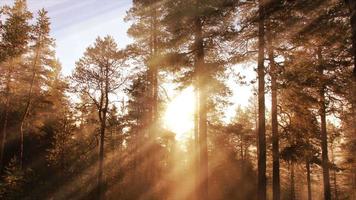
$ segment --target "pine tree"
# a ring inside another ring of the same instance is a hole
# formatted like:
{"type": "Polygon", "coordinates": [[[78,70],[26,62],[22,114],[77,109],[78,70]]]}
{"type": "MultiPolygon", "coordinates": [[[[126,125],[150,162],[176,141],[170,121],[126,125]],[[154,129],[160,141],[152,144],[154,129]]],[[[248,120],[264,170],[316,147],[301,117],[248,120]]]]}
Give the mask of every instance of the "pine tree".
{"type": "Polygon", "coordinates": [[[5,7],[4,12],[7,17],[5,21],[2,26],[1,37],[0,50],[0,71],[3,75],[1,80],[5,86],[4,94],[5,102],[5,106],[2,130],[2,137],[0,155],[0,168],[3,169],[3,163],[5,147],[6,146],[7,130],[9,113],[11,112],[10,108],[13,106],[11,104],[12,100],[13,80],[17,70],[21,70],[19,65],[21,61],[20,59],[27,51],[27,46],[30,40],[30,34],[31,28],[29,22],[33,15],[27,10],[26,0],[16,0],[13,7],[5,7]]]}
{"type": "Polygon", "coordinates": [[[105,38],[97,38],[94,46],[88,47],[82,58],[76,63],[76,67],[74,73],[71,78],[73,83],[73,88],[76,93],[88,96],[91,102],[91,104],[95,106],[100,125],[99,124],[100,129],[99,134],[100,138],[99,143],[98,172],[98,180],[97,191],[98,199],[105,199],[105,190],[104,185],[105,183],[103,175],[104,161],[104,145],[108,113],[112,101],[109,96],[110,94],[115,93],[125,84],[126,80],[122,73],[123,68],[125,67],[122,52],[118,50],[117,46],[113,38],[107,35],[105,38]]]}
{"type": "Polygon", "coordinates": [[[33,28],[32,39],[34,44],[30,48],[32,54],[30,58],[28,70],[29,74],[28,81],[28,89],[25,107],[21,118],[20,125],[20,145],[20,165],[23,166],[24,158],[24,126],[32,106],[34,93],[37,93],[39,96],[39,92],[43,86],[47,86],[46,81],[43,77],[49,78],[49,71],[54,69],[56,62],[54,55],[54,40],[50,36],[50,24],[49,19],[47,16],[47,12],[43,9],[38,12],[38,16],[37,21],[33,28]]]}
{"type": "MultiPolygon", "coordinates": [[[[352,117],[352,125],[353,129],[352,140],[356,141],[356,112],[356,60],[356,1],[352,0],[345,0],[346,4],[348,4],[349,9],[350,13],[350,20],[352,36],[352,49],[353,63],[352,80],[350,92],[350,96],[352,107],[351,115],[352,117]]],[[[356,157],[354,157],[354,167],[353,165],[354,170],[353,171],[354,175],[353,188],[352,190],[353,194],[352,193],[353,198],[356,198],[356,157]]]]}
{"type": "Polygon", "coordinates": [[[211,108],[208,107],[215,90],[222,87],[213,87],[219,85],[215,78],[222,72],[227,61],[219,58],[216,54],[220,50],[218,43],[226,40],[232,35],[233,29],[231,25],[237,1],[221,0],[223,1],[204,1],[196,0],[193,4],[189,1],[168,1],[167,4],[168,9],[165,21],[167,25],[167,29],[173,37],[169,42],[169,45],[174,46],[173,57],[172,61],[177,61],[178,66],[181,66],[180,70],[186,69],[181,80],[185,81],[184,85],[193,84],[197,94],[197,121],[196,125],[198,150],[199,157],[198,172],[198,185],[197,189],[199,199],[208,199],[208,151],[207,147],[208,129],[208,118],[207,114],[211,108]],[[223,23],[215,23],[220,21],[223,23]]]}
{"type": "Polygon", "coordinates": [[[264,200],[267,198],[266,191],[267,187],[266,172],[266,147],[265,124],[265,82],[264,78],[265,78],[264,66],[265,36],[265,2],[261,0],[259,1],[258,16],[259,16],[258,23],[258,64],[257,68],[258,76],[258,155],[259,153],[258,160],[258,195],[260,199],[264,200]]]}

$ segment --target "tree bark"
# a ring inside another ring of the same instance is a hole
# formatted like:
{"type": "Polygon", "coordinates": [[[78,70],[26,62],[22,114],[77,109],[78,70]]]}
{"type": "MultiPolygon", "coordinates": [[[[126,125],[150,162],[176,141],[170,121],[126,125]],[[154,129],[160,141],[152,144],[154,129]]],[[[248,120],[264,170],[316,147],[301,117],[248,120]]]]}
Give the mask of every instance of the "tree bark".
{"type": "Polygon", "coordinates": [[[268,56],[270,65],[271,87],[271,116],[272,122],[271,120],[272,126],[272,144],[273,176],[272,174],[273,178],[272,177],[273,183],[273,200],[279,200],[280,198],[280,181],[279,146],[279,140],[278,123],[277,114],[278,116],[277,103],[277,92],[278,88],[277,83],[277,71],[276,64],[274,58],[274,52],[272,39],[271,30],[269,25],[267,25],[268,29],[267,32],[268,52],[268,56]]]}
{"type": "Polygon", "coordinates": [[[109,66],[105,66],[105,83],[101,96],[101,100],[104,104],[100,103],[99,115],[100,125],[101,123],[100,130],[99,153],[98,174],[98,199],[101,200],[105,199],[105,183],[103,175],[104,159],[105,157],[104,152],[105,132],[106,126],[107,114],[109,103],[109,76],[109,66]]]}
{"type": "Polygon", "coordinates": [[[353,181],[352,179],[352,184],[351,188],[352,186],[352,190],[351,192],[352,194],[350,195],[352,200],[355,200],[356,198],[356,166],[355,166],[356,164],[353,163],[351,166],[352,176],[353,181]]]}
{"type": "Polygon", "coordinates": [[[23,167],[24,151],[24,125],[28,115],[32,102],[32,97],[33,89],[36,77],[36,66],[38,61],[39,53],[39,47],[37,47],[36,50],[35,58],[33,62],[32,71],[31,81],[30,86],[28,93],[28,97],[27,100],[25,110],[21,119],[20,124],[20,164],[21,168],[23,167]]]}
{"type": "Polygon", "coordinates": [[[291,190],[291,194],[289,195],[291,195],[290,199],[291,197],[291,200],[295,200],[296,199],[295,186],[295,174],[294,163],[295,162],[291,161],[291,166],[290,164],[291,170],[291,175],[290,179],[291,183],[290,184],[291,190]]]}
{"type": "Polygon", "coordinates": [[[243,162],[244,158],[244,145],[243,142],[244,144],[243,140],[243,136],[241,133],[240,138],[240,158],[243,162]]]}
{"type": "Polygon", "coordinates": [[[310,166],[310,162],[308,158],[306,161],[307,178],[307,182],[308,196],[308,200],[312,200],[312,194],[311,181],[311,177],[310,166]]]}
{"type": "MultiPolygon", "coordinates": [[[[105,131],[106,125],[105,118],[107,117],[104,117],[101,122],[100,133],[99,153],[99,160],[98,179],[98,199],[100,200],[104,199],[104,189],[103,172],[104,154],[104,147],[105,131]]],[[[107,114],[103,114],[104,116],[107,114]]]]}
{"type": "Polygon", "coordinates": [[[333,172],[333,176],[334,190],[334,194],[335,200],[338,200],[339,199],[338,195],[337,184],[337,176],[336,169],[334,169],[333,172]]]}
{"type": "Polygon", "coordinates": [[[0,155],[0,171],[2,171],[4,167],[4,158],[6,146],[7,138],[7,133],[8,119],[10,110],[11,95],[10,97],[11,85],[12,67],[12,61],[10,61],[10,66],[9,64],[8,72],[6,80],[6,99],[4,115],[4,122],[2,132],[1,150],[0,155]]]}
{"type": "MultiPolygon", "coordinates": [[[[195,62],[197,73],[198,93],[198,97],[197,101],[199,102],[198,121],[199,127],[198,127],[200,159],[199,170],[200,171],[199,176],[200,189],[199,190],[199,198],[203,200],[209,199],[208,196],[208,162],[207,139],[207,97],[208,99],[206,81],[207,76],[206,71],[204,68],[204,60],[205,54],[204,49],[202,25],[202,20],[200,16],[197,16],[194,22],[195,28],[195,47],[196,53],[195,62]]],[[[196,4],[196,8],[199,9],[200,0],[197,0],[196,4]]]]}
{"type": "Polygon", "coordinates": [[[194,78],[196,78],[195,83],[195,97],[196,101],[195,102],[194,121],[194,129],[195,155],[194,153],[195,163],[194,169],[195,171],[195,188],[193,196],[194,196],[194,199],[199,199],[199,172],[200,156],[199,137],[199,117],[198,119],[199,113],[199,104],[198,97],[199,99],[198,90],[197,77],[194,78]]]}
{"type": "MultiPolygon", "coordinates": [[[[352,79],[352,99],[353,97],[352,104],[352,124],[353,140],[355,143],[356,139],[356,53],[354,54],[355,60],[354,58],[355,65],[353,70],[352,79]]],[[[356,154],[354,154],[354,167],[353,165],[354,171],[354,180],[353,191],[354,197],[356,200],[356,154]]],[[[354,39],[353,43],[356,43],[356,38],[356,34],[354,39]]],[[[353,45],[355,48],[356,50],[356,44],[354,45],[353,45]]],[[[355,24],[355,28],[356,30],[356,26],[355,24]]],[[[356,16],[355,17],[356,19],[356,16]]]]}
{"type": "Polygon", "coordinates": [[[4,158],[5,150],[7,139],[7,127],[8,123],[9,109],[9,94],[7,94],[5,106],[4,117],[4,121],[2,133],[1,149],[0,156],[0,171],[1,173],[4,167],[4,158]]]}
{"type": "Polygon", "coordinates": [[[322,158],[323,177],[324,195],[324,199],[326,200],[330,200],[331,198],[330,183],[329,168],[328,149],[327,135],[326,124],[326,112],[325,91],[325,84],[323,83],[324,69],[322,65],[323,64],[322,59],[322,54],[320,46],[317,51],[317,55],[319,66],[319,70],[318,68],[320,78],[320,82],[319,95],[320,99],[319,106],[319,110],[321,122],[321,136],[322,158]]]}
{"type": "MultiPolygon", "coordinates": [[[[148,94],[149,102],[149,107],[147,124],[148,128],[148,151],[146,152],[147,162],[145,172],[146,174],[147,190],[154,188],[155,181],[155,177],[157,177],[157,168],[155,167],[156,161],[156,157],[154,156],[155,152],[155,142],[156,134],[158,130],[158,69],[158,65],[157,61],[158,53],[158,35],[157,37],[158,22],[157,11],[155,1],[151,0],[149,2],[150,31],[149,36],[150,43],[149,46],[150,52],[148,66],[148,88],[149,96],[148,94]]],[[[150,198],[154,199],[154,197],[152,196],[146,198],[150,198]]]]}
{"type": "Polygon", "coordinates": [[[262,200],[266,200],[266,184],[267,180],[266,175],[266,147],[265,124],[265,82],[264,78],[265,74],[264,69],[264,57],[265,43],[264,39],[265,35],[264,22],[264,9],[263,0],[259,0],[259,10],[258,33],[258,64],[257,68],[258,74],[258,145],[259,149],[258,154],[258,199],[262,200]]]}
{"type": "MultiPolygon", "coordinates": [[[[338,197],[337,182],[337,175],[336,171],[337,171],[334,167],[333,172],[333,183],[334,189],[333,187],[334,191],[334,199],[336,200],[340,199],[338,197]]],[[[331,155],[332,163],[335,167],[336,166],[335,163],[334,150],[334,146],[332,141],[331,150],[331,155]]]]}
{"type": "MultiPolygon", "coordinates": [[[[350,11],[350,19],[352,34],[352,44],[353,64],[354,66],[352,74],[352,84],[350,93],[352,106],[352,133],[352,137],[351,135],[353,141],[356,141],[356,0],[345,0],[349,7],[350,11]]],[[[354,172],[353,180],[352,193],[353,198],[356,199],[356,154],[354,154],[353,172],[354,172]]]]}

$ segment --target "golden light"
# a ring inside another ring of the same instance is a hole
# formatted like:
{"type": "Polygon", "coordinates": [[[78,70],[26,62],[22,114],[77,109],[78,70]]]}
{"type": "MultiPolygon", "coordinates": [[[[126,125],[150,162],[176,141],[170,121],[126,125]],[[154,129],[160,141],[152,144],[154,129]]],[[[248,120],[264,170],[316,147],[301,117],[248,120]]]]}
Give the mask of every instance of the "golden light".
{"type": "Polygon", "coordinates": [[[176,134],[176,140],[181,141],[185,140],[191,137],[194,127],[194,118],[195,102],[194,87],[188,87],[175,97],[167,106],[164,116],[164,123],[165,127],[176,134]]]}

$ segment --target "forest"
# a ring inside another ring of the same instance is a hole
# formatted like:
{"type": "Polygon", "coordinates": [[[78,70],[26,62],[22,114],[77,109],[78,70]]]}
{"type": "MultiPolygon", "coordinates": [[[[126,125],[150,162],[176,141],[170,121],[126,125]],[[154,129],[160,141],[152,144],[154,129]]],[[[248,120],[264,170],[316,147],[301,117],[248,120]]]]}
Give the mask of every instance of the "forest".
{"type": "MultiPolygon", "coordinates": [[[[356,200],[356,0],[132,0],[123,20],[130,25],[126,33],[133,41],[121,48],[122,39],[117,40],[111,35],[99,36],[83,50],[82,56],[77,58],[70,74],[64,74],[61,61],[56,52],[56,39],[52,34],[52,20],[47,9],[30,10],[27,0],[10,0],[0,4],[0,199],[9,200],[243,200],[356,200]],[[240,90],[240,86],[248,87],[250,95],[240,90]],[[247,105],[238,105],[241,100],[249,101],[247,105]],[[254,78],[248,80],[246,73],[254,78]]],[[[65,50],[74,53],[75,47],[65,50]]]]}

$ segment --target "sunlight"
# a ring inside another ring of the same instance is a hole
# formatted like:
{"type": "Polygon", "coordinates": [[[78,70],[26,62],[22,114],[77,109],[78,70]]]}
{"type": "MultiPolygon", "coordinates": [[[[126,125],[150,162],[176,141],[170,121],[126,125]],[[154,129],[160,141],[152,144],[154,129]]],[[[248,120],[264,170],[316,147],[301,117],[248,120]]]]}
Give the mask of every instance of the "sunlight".
{"type": "Polygon", "coordinates": [[[182,141],[191,137],[191,134],[194,127],[194,116],[195,102],[194,87],[188,87],[176,96],[167,106],[164,116],[164,123],[165,127],[176,134],[175,140],[182,141]]]}

